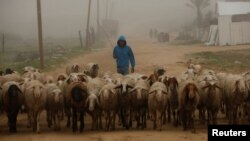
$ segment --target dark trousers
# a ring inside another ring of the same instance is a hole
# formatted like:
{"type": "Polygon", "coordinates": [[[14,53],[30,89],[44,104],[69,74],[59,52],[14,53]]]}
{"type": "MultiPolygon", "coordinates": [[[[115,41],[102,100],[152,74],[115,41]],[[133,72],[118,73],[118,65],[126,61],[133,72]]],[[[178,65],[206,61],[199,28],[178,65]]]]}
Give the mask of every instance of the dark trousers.
{"type": "Polygon", "coordinates": [[[129,74],[129,68],[127,67],[123,67],[125,68],[117,68],[117,73],[119,73],[123,75],[125,75],[129,74]]]}

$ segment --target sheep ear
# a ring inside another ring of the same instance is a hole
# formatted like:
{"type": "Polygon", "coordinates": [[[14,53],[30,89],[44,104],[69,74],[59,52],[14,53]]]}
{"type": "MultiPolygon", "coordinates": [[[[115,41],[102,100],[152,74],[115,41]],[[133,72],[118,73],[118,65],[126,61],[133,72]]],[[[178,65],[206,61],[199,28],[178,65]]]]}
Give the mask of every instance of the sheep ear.
{"type": "Polygon", "coordinates": [[[222,87],[221,87],[216,84],[215,83],[215,87],[219,89],[222,89],[222,87]]]}
{"type": "Polygon", "coordinates": [[[116,88],[113,89],[118,89],[122,87],[122,85],[120,84],[114,87],[116,88]]]}
{"type": "Polygon", "coordinates": [[[203,87],[202,86],[202,90],[203,90],[209,87],[211,85],[207,85],[203,87]]]}
{"type": "Polygon", "coordinates": [[[127,88],[133,89],[134,87],[130,85],[127,85],[127,88]]]}
{"type": "Polygon", "coordinates": [[[152,94],[156,92],[156,90],[149,92],[149,94],[152,94]]]}
{"type": "Polygon", "coordinates": [[[141,78],[144,80],[148,80],[148,76],[142,76],[141,78]]]}
{"type": "Polygon", "coordinates": [[[134,88],[130,90],[129,93],[133,93],[136,89],[134,88]]]}
{"type": "Polygon", "coordinates": [[[163,91],[162,90],[163,94],[168,94],[168,92],[164,90],[163,91]]]}

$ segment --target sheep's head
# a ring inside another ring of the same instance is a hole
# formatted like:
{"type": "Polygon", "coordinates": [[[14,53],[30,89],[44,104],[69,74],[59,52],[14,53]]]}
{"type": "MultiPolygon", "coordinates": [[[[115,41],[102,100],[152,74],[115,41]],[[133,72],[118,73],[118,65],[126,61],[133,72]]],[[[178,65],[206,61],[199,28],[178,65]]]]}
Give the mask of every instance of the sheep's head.
{"type": "Polygon", "coordinates": [[[99,101],[97,96],[95,95],[97,94],[93,94],[91,93],[88,97],[86,103],[88,107],[89,112],[90,111],[94,111],[95,107],[98,106],[99,106],[99,101]]]}
{"type": "Polygon", "coordinates": [[[160,82],[164,83],[167,88],[169,85],[169,79],[168,81],[169,78],[165,75],[163,75],[159,77],[158,80],[160,82]]]}
{"type": "Polygon", "coordinates": [[[185,86],[184,90],[183,90],[186,95],[187,100],[188,99],[192,99],[198,94],[198,90],[195,84],[193,83],[189,83],[185,86]]]}
{"type": "Polygon", "coordinates": [[[131,89],[134,87],[125,82],[120,83],[122,84],[116,86],[115,89],[120,89],[121,94],[123,95],[127,95],[130,88],[131,89]]]}
{"type": "Polygon", "coordinates": [[[37,98],[41,97],[43,89],[43,87],[39,85],[34,86],[32,87],[33,91],[34,97],[37,98]]]}
{"type": "Polygon", "coordinates": [[[170,77],[168,80],[168,82],[170,90],[177,90],[178,86],[179,85],[177,80],[176,77],[170,77]]]}
{"type": "Polygon", "coordinates": [[[66,76],[62,74],[61,74],[57,77],[57,81],[62,80],[62,81],[66,80],[66,76]]]}
{"type": "Polygon", "coordinates": [[[78,64],[74,64],[73,66],[72,64],[72,71],[77,73],[78,72],[80,71],[80,66],[78,64]]]}
{"type": "Polygon", "coordinates": [[[8,90],[8,93],[10,97],[18,97],[19,94],[22,94],[22,92],[17,85],[11,85],[8,90]]]}
{"type": "Polygon", "coordinates": [[[201,89],[205,90],[203,89],[208,89],[208,94],[210,95],[207,95],[211,97],[215,96],[215,95],[217,91],[217,89],[221,90],[222,89],[219,85],[218,87],[218,84],[214,82],[209,82],[211,83],[206,83],[208,84],[201,89]]]}
{"type": "Polygon", "coordinates": [[[62,94],[61,90],[55,90],[51,93],[54,95],[54,101],[55,103],[59,103],[62,96],[62,94]]]}
{"type": "Polygon", "coordinates": [[[247,93],[248,91],[246,86],[246,82],[242,79],[240,79],[236,81],[235,84],[235,92],[238,96],[239,94],[239,97],[246,98],[247,97],[247,93]]]}

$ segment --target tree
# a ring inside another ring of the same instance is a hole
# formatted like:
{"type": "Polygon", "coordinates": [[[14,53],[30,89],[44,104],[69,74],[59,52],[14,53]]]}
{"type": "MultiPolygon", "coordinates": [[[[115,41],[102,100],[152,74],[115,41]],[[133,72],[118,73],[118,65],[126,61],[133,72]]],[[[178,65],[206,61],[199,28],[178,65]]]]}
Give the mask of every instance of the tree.
{"type": "MultiPolygon", "coordinates": [[[[203,19],[202,14],[202,10],[203,10],[209,6],[210,4],[210,0],[189,0],[189,3],[186,3],[186,6],[192,8],[194,10],[196,10],[196,16],[197,14],[196,20],[196,24],[198,28],[199,29],[202,25],[202,17],[203,19]]],[[[198,39],[200,39],[200,32],[198,35],[198,39]]]]}

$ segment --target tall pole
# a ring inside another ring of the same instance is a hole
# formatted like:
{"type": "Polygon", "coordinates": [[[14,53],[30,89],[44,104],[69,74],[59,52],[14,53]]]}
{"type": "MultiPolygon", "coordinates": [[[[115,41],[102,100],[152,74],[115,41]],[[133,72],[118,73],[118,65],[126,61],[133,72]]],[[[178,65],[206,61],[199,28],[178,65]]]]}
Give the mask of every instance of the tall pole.
{"type": "Polygon", "coordinates": [[[2,34],[2,53],[6,52],[5,51],[5,36],[6,35],[2,34]]]}
{"type": "Polygon", "coordinates": [[[89,35],[90,37],[89,32],[90,34],[89,29],[90,17],[90,13],[91,9],[90,11],[91,7],[91,0],[89,0],[88,13],[87,21],[86,34],[86,46],[88,49],[89,45],[89,35]]]}
{"type": "Polygon", "coordinates": [[[109,0],[106,0],[106,19],[108,19],[108,9],[109,7],[108,6],[109,0]]]}
{"type": "Polygon", "coordinates": [[[79,32],[79,36],[81,48],[83,48],[82,38],[81,31],[80,29],[79,32]]]}
{"type": "Polygon", "coordinates": [[[100,31],[100,3],[99,2],[101,1],[97,0],[97,32],[99,35],[100,31]]]}
{"type": "Polygon", "coordinates": [[[39,45],[40,61],[40,67],[43,68],[44,68],[44,59],[43,48],[43,44],[42,29],[42,20],[41,5],[41,0],[37,0],[37,9],[38,25],[38,31],[39,45]]]}

